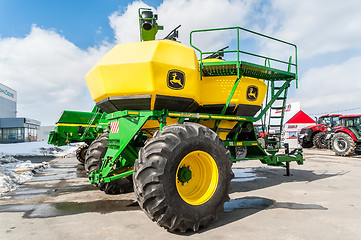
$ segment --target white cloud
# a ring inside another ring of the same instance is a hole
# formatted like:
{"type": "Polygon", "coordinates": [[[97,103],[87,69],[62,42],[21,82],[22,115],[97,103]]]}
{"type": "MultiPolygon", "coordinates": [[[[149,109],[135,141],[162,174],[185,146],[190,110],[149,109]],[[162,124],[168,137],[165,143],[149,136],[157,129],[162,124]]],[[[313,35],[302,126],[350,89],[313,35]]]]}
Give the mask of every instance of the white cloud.
{"type": "Polygon", "coordinates": [[[333,52],[338,52],[355,48],[361,48],[361,31],[359,31],[361,19],[361,1],[357,0],[339,1],[332,1],[324,0],[314,1],[308,0],[304,1],[294,0],[275,0],[271,2],[272,8],[272,12],[264,10],[264,18],[269,19],[270,22],[265,29],[274,35],[279,37],[296,43],[302,51],[300,57],[309,58],[319,54],[323,54],[333,52]]]}
{"type": "Polygon", "coordinates": [[[86,51],[82,50],[54,31],[42,29],[33,25],[29,34],[24,38],[6,38],[0,39],[0,78],[2,83],[16,90],[18,95],[18,116],[33,118],[42,121],[42,125],[47,125],[54,124],[59,116],[60,112],[65,109],[74,110],[89,110],[93,104],[84,77],[90,69],[109,49],[107,43],[98,48],[90,48],[86,51]]]}
{"type": "MultiPolygon", "coordinates": [[[[55,123],[61,111],[65,109],[87,111],[94,103],[90,96],[84,77],[91,68],[110,48],[110,44],[106,42],[98,48],[80,49],[54,30],[43,29],[34,25],[28,35],[23,38],[0,38],[0,78],[2,83],[16,90],[18,94],[18,116],[25,116],[42,121],[43,126],[55,123]]],[[[182,24],[180,31],[180,40],[185,43],[189,43],[189,30],[198,28],[242,25],[246,20],[246,14],[251,6],[250,1],[234,0],[212,0],[202,1],[170,0],[162,3],[157,10],[159,14],[159,23],[165,26],[165,30],[158,34],[163,37],[178,24],[182,24]]],[[[135,1],[121,11],[114,12],[109,18],[110,26],[114,29],[115,38],[118,43],[139,41],[138,7],[149,7],[141,1],[135,1]]],[[[225,35],[218,35],[216,39],[207,39],[207,43],[215,45],[214,49],[221,47],[229,40],[225,35]]]]}
{"type": "MultiPolygon", "coordinates": [[[[361,83],[358,78],[358,64],[361,59],[359,55],[361,48],[361,32],[358,25],[361,21],[361,2],[357,0],[343,1],[329,1],[325,0],[315,1],[276,0],[271,2],[267,8],[263,8],[263,17],[265,22],[269,22],[262,29],[272,35],[297,44],[299,53],[300,88],[296,90],[290,101],[300,100],[304,110],[309,113],[322,113],[343,110],[360,107],[361,93],[361,83]],[[307,70],[304,66],[317,66],[307,70]]],[[[279,50],[272,45],[273,53],[279,50]]],[[[270,50],[270,44],[266,47],[270,50]]]]}
{"type": "Polygon", "coordinates": [[[313,68],[306,72],[300,82],[300,87],[297,91],[293,100],[300,100],[304,110],[309,113],[319,113],[328,112],[332,113],[332,111],[343,110],[360,107],[361,97],[361,82],[358,77],[359,73],[358,70],[361,57],[355,57],[336,65],[330,65],[318,68],[313,68]]]}
{"type": "Polygon", "coordinates": [[[117,43],[126,43],[139,41],[140,35],[139,31],[138,14],[138,9],[142,7],[143,8],[149,8],[149,6],[141,1],[135,1],[126,7],[124,11],[117,11],[113,13],[109,16],[109,22],[114,32],[117,43]]]}
{"type": "MultiPolygon", "coordinates": [[[[189,44],[189,34],[191,30],[209,28],[239,26],[243,26],[247,24],[247,15],[251,11],[252,4],[256,4],[260,1],[238,0],[206,0],[202,1],[192,0],[169,0],[163,2],[155,11],[159,16],[158,25],[164,25],[164,30],[158,32],[157,38],[160,39],[166,36],[172,30],[180,24],[182,25],[179,31],[179,41],[187,45],[189,44]]],[[[132,42],[139,41],[138,12],[138,7],[149,7],[139,0],[128,5],[124,12],[120,11],[114,12],[109,18],[111,27],[114,29],[115,37],[118,43],[132,42]]],[[[204,45],[214,50],[218,49],[229,43],[231,37],[223,32],[219,32],[211,37],[212,38],[201,36],[204,45]]],[[[231,36],[237,36],[235,34],[231,36]]]]}
{"type": "MultiPolygon", "coordinates": [[[[346,2],[320,0],[316,1],[276,0],[271,2],[258,0],[166,0],[154,11],[159,14],[158,23],[166,28],[158,33],[158,38],[164,37],[175,27],[181,24],[179,40],[185,44],[189,44],[189,31],[196,29],[236,26],[254,29],[297,44],[302,62],[311,61],[325,54],[340,53],[347,50],[361,49],[361,34],[357,25],[361,20],[361,2],[357,0],[350,0],[346,2]]],[[[23,38],[0,38],[0,82],[18,91],[18,108],[19,116],[25,116],[40,120],[46,125],[54,124],[63,109],[88,111],[93,104],[84,76],[91,68],[111,47],[109,43],[103,43],[100,47],[82,50],[55,31],[33,26],[29,34],[23,38]]],[[[357,67],[361,57],[354,57],[348,60],[338,60],[340,64],[314,68],[309,70],[303,69],[306,73],[301,75],[300,86],[292,100],[300,100],[303,107],[310,112],[316,112],[348,106],[353,107],[360,99],[360,84],[357,77],[357,67]]],[[[148,7],[141,1],[134,1],[121,11],[117,11],[109,16],[109,24],[113,28],[115,37],[117,43],[134,42],[139,41],[138,7],[148,7]]],[[[215,50],[229,44],[231,37],[221,32],[209,37],[199,37],[209,50],[215,50]]]]}

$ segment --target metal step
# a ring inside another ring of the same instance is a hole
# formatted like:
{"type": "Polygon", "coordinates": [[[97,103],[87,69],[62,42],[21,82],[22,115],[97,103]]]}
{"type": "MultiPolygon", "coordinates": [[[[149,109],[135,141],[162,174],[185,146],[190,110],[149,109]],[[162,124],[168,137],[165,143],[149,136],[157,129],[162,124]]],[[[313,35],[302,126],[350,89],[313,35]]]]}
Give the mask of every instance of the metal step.
{"type": "Polygon", "coordinates": [[[284,108],[283,106],[279,107],[271,107],[271,109],[278,110],[280,110],[284,108]]]}
{"type": "Polygon", "coordinates": [[[267,133],[271,136],[280,136],[282,134],[278,133],[267,133]]]}
{"type": "Polygon", "coordinates": [[[283,125],[269,125],[269,127],[281,127],[283,125]]]}

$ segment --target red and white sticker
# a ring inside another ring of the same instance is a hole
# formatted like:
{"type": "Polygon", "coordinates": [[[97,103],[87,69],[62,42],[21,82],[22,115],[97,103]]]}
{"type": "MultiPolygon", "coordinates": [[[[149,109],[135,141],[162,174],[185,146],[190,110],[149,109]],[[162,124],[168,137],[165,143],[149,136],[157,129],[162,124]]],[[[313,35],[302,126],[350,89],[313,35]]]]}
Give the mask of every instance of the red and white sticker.
{"type": "Polygon", "coordinates": [[[113,122],[111,122],[110,127],[110,132],[113,133],[119,133],[119,122],[117,121],[113,122]]]}

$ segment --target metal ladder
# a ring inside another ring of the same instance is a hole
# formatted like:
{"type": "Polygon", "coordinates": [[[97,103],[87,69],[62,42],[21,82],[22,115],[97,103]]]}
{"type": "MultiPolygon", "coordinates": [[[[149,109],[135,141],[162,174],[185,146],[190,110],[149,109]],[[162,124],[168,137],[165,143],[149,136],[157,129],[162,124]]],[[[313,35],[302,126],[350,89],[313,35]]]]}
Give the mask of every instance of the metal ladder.
{"type": "MultiPolygon", "coordinates": [[[[270,108],[268,119],[267,133],[265,137],[266,149],[269,153],[278,152],[281,146],[281,139],[283,128],[284,115],[285,111],[286,103],[288,89],[286,87],[279,97],[277,97],[274,103],[270,108]],[[272,129],[275,132],[271,132],[272,129]]],[[[271,95],[274,96],[276,91],[280,90],[282,88],[279,86],[275,86],[275,82],[271,82],[271,95]]]]}
{"type": "MultiPolygon", "coordinates": [[[[281,145],[282,135],[284,120],[284,116],[285,112],[288,89],[290,83],[286,81],[276,81],[268,82],[267,90],[266,103],[268,102],[268,96],[270,93],[270,98],[272,99],[278,91],[283,90],[279,96],[275,98],[274,102],[271,106],[268,114],[268,120],[267,129],[265,137],[265,143],[267,152],[271,154],[275,154],[280,149],[281,145]],[[271,132],[272,129],[275,132],[271,132]]],[[[264,65],[270,67],[270,62],[267,58],[264,65]]],[[[291,66],[289,63],[288,67],[288,72],[290,72],[291,66]]],[[[265,129],[264,123],[266,123],[266,119],[262,124],[265,129]]],[[[289,62],[290,64],[292,60],[291,56],[289,62]]],[[[266,118],[267,115],[264,115],[264,119],[266,118]]]]}

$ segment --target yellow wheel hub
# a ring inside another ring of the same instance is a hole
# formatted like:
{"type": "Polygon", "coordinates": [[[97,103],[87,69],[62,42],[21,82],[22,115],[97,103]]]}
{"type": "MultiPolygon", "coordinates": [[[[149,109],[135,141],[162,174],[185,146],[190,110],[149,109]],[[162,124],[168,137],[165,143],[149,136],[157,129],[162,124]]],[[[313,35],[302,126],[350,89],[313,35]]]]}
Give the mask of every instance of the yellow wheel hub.
{"type": "Polygon", "coordinates": [[[176,177],[177,175],[176,184],[177,190],[182,199],[189,204],[194,205],[198,205],[202,204],[206,202],[211,198],[215,191],[217,187],[218,181],[218,169],[215,161],[211,155],[203,151],[193,151],[184,157],[181,161],[177,169],[176,177]]]}

